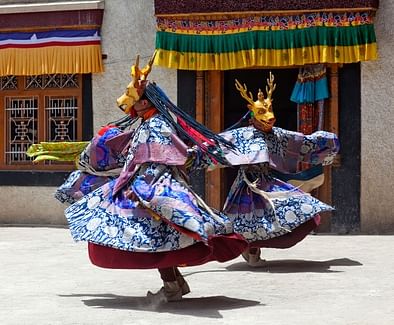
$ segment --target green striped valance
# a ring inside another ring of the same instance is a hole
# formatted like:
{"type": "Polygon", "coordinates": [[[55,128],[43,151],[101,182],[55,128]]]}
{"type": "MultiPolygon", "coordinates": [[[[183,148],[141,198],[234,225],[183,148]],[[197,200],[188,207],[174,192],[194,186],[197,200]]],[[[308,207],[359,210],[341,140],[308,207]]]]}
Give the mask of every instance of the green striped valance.
{"type": "Polygon", "coordinates": [[[376,59],[377,55],[376,40],[373,23],[374,11],[364,12],[343,12],[337,13],[319,12],[293,15],[260,15],[243,13],[239,16],[217,16],[162,17],[157,17],[156,56],[155,63],[159,65],[171,68],[193,70],[223,70],[259,66],[287,66],[320,63],[348,63],[376,59]]]}

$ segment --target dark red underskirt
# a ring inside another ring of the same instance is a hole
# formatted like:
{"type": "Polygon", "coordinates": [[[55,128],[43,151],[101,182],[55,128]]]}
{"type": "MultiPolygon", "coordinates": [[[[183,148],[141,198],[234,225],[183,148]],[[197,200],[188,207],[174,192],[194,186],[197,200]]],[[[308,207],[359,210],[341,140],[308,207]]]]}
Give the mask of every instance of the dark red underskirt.
{"type": "Polygon", "coordinates": [[[295,245],[302,240],[311,232],[316,229],[320,222],[320,216],[316,215],[314,218],[302,224],[291,232],[284,235],[266,240],[257,241],[250,243],[250,247],[256,247],[277,248],[282,249],[289,248],[295,245]]]}
{"type": "MultiPolygon", "coordinates": [[[[235,234],[232,235],[211,237],[207,245],[201,241],[191,246],[175,251],[152,253],[130,252],[92,243],[88,243],[89,258],[94,265],[105,268],[120,269],[141,269],[164,268],[176,266],[195,266],[204,264],[211,261],[225,262],[237,257],[246,249],[248,245],[241,235],[235,234]]],[[[320,216],[318,215],[306,222],[287,234],[267,240],[257,241],[250,243],[249,247],[257,247],[276,248],[283,249],[292,247],[302,240],[320,224],[320,216]]]]}
{"type": "Polygon", "coordinates": [[[239,234],[233,234],[224,236],[214,236],[210,238],[207,246],[204,242],[199,242],[191,246],[179,250],[164,252],[153,253],[133,252],[116,249],[92,243],[88,243],[89,258],[94,265],[105,268],[120,269],[141,269],[164,268],[176,266],[192,266],[201,265],[211,261],[215,261],[224,262],[235,258],[241,254],[248,246],[247,242],[239,234]]]}

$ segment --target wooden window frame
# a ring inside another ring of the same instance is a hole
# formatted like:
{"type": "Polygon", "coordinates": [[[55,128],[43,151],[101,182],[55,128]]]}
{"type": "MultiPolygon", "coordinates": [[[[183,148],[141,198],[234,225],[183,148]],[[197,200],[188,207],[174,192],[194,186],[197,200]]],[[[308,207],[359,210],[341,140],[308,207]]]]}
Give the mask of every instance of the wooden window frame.
{"type": "Polygon", "coordinates": [[[83,107],[83,78],[81,74],[76,74],[78,87],[51,88],[39,89],[41,88],[25,89],[26,76],[16,76],[18,85],[17,89],[3,90],[0,91],[0,125],[2,125],[2,135],[0,143],[0,171],[38,171],[42,170],[55,171],[69,171],[74,169],[73,162],[67,163],[50,163],[46,162],[34,163],[25,163],[7,164],[5,151],[7,146],[6,141],[8,141],[7,132],[7,120],[5,108],[6,97],[30,97],[34,96],[38,98],[38,116],[37,121],[38,142],[47,141],[47,123],[45,113],[45,101],[47,96],[57,96],[61,97],[68,96],[76,98],[78,105],[76,128],[76,137],[75,141],[81,141],[83,137],[82,133],[84,120],[83,107]]]}

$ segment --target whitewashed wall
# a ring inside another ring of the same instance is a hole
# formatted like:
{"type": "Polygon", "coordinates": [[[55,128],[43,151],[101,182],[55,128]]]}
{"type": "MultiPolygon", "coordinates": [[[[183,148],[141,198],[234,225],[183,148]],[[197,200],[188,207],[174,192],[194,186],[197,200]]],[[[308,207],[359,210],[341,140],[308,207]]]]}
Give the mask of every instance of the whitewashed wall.
{"type": "MultiPolygon", "coordinates": [[[[94,119],[95,129],[112,119],[116,119],[123,116],[121,111],[116,106],[116,98],[122,94],[130,81],[130,67],[135,61],[136,55],[140,53],[140,66],[144,66],[153,53],[155,46],[155,21],[154,16],[153,0],[105,0],[105,11],[102,31],[103,39],[103,51],[108,57],[105,61],[105,72],[101,75],[94,75],[93,84],[93,105],[95,112],[94,119]]],[[[167,93],[172,100],[176,101],[176,70],[172,70],[154,67],[149,77],[150,80],[155,80],[167,93]]]]}
{"type": "Polygon", "coordinates": [[[361,115],[362,121],[361,132],[361,230],[369,233],[377,233],[394,232],[394,0],[380,1],[380,6],[376,19],[376,25],[379,59],[373,62],[362,63],[361,97],[361,115]]]}
{"type": "MultiPolygon", "coordinates": [[[[94,124],[95,130],[112,120],[122,117],[123,113],[116,107],[116,98],[122,94],[130,80],[130,66],[134,61],[137,54],[141,55],[141,63],[145,64],[153,52],[155,44],[155,24],[153,0],[106,0],[102,30],[102,39],[103,51],[108,57],[105,61],[105,71],[102,75],[97,74],[93,75],[93,98],[94,124]]],[[[16,223],[21,224],[66,224],[63,212],[65,207],[53,198],[54,187],[28,187],[0,186],[0,224],[16,223]]],[[[160,68],[154,68],[150,76],[150,80],[155,80],[167,93],[172,100],[176,101],[176,71],[160,68]]],[[[4,0],[0,4],[19,3],[33,3],[46,2],[30,0],[24,1],[4,0]]]]}
{"type": "MultiPolygon", "coordinates": [[[[394,232],[394,162],[394,57],[394,1],[381,1],[376,20],[376,28],[379,50],[379,61],[362,63],[361,98],[362,115],[361,164],[361,221],[362,231],[372,233],[394,232]]],[[[105,73],[93,76],[93,91],[94,125],[96,129],[110,120],[121,117],[122,113],[116,108],[115,101],[129,82],[129,68],[138,53],[143,57],[143,64],[154,50],[155,24],[153,13],[153,0],[106,0],[104,19],[102,30],[103,44],[103,51],[108,57],[105,61],[105,73]]],[[[4,187],[0,188],[0,223],[31,223],[64,224],[63,206],[52,197],[55,188],[47,187],[4,187]]],[[[174,101],[176,96],[176,71],[159,68],[154,68],[150,78],[156,80],[174,101]]],[[[43,2],[34,0],[3,0],[1,4],[43,2]]]]}

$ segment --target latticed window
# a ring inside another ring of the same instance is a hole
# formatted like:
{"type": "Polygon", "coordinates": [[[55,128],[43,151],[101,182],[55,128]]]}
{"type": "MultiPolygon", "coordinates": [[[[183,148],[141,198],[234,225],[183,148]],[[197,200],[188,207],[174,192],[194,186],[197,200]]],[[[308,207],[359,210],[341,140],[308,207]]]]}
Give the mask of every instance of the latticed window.
{"type": "Polygon", "coordinates": [[[19,170],[48,169],[61,170],[70,168],[70,164],[60,163],[45,163],[33,164],[30,158],[26,156],[26,151],[31,144],[42,142],[67,141],[80,141],[82,137],[82,76],[77,74],[55,74],[51,75],[25,76],[8,76],[0,77],[0,119],[3,134],[0,141],[0,170],[19,170]]]}

